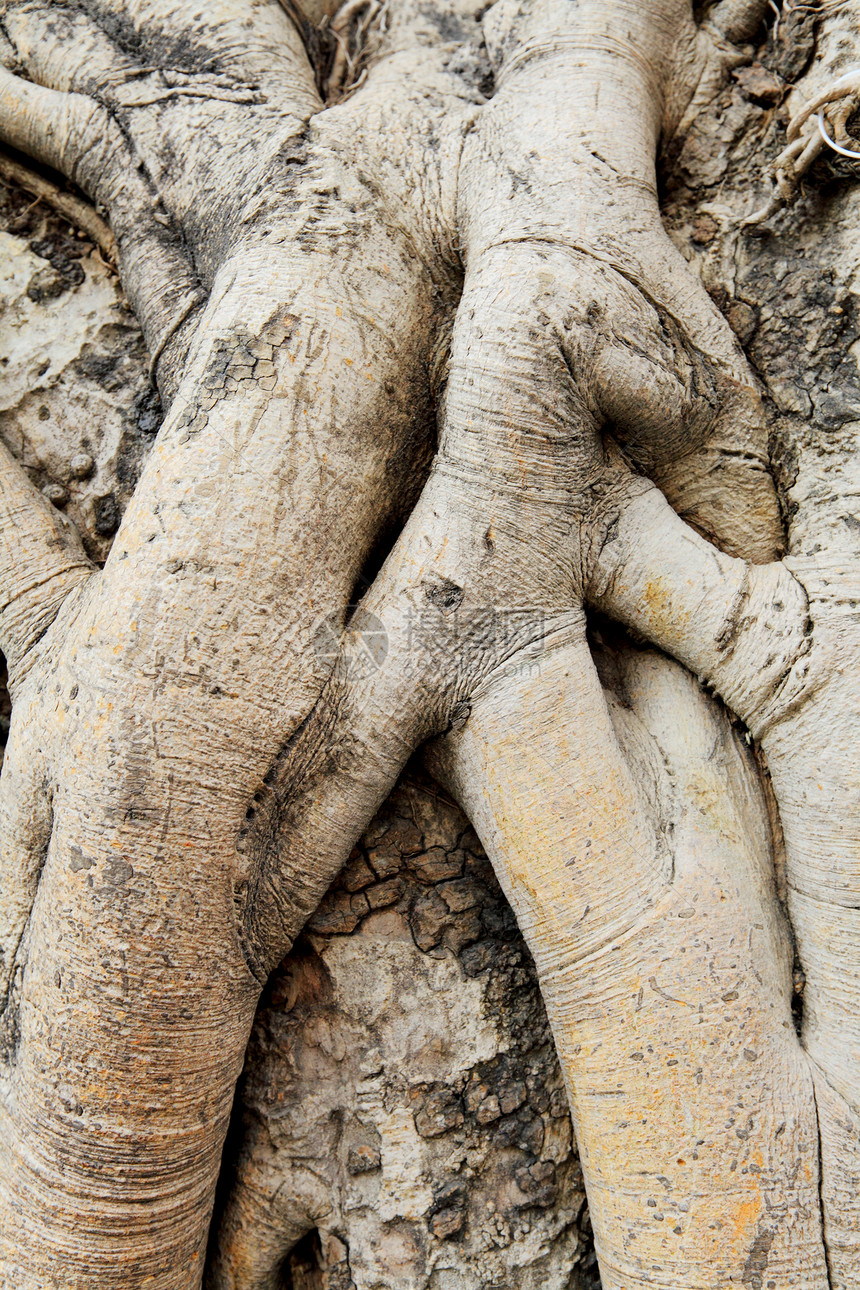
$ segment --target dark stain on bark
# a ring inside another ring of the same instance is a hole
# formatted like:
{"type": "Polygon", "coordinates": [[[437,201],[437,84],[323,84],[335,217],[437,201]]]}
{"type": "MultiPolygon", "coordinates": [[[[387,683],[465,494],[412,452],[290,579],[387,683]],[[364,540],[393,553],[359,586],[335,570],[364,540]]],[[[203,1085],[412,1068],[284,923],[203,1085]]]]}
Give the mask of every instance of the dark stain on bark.
{"type": "Polygon", "coordinates": [[[454,44],[465,42],[472,34],[466,25],[452,9],[448,9],[432,4],[421,4],[419,8],[419,12],[433,28],[437,31],[444,41],[454,44]]]}
{"type": "Polygon", "coordinates": [[[464,589],[449,579],[443,578],[436,582],[426,582],[422,584],[426,600],[443,613],[455,611],[463,601],[464,589]]]}
{"type": "Polygon", "coordinates": [[[101,537],[112,537],[118,529],[121,517],[121,512],[113,493],[109,493],[101,497],[95,499],[93,512],[94,518],[94,532],[101,537]]]}
{"type": "Polygon", "coordinates": [[[77,872],[93,868],[96,862],[92,857],[84,855],[80,847],[76,845],[71,845],[70,852],[69,869],[73,872],[77,872]]]}
{"type": "Polygon", "coordinates": [[[770,1252],[775,1236],[775,1228],[764,1228],[756,1237],[745,1264],[742,1279],[742,1285],[751,1286],[751,1290],[762,1290],[763,1280],[767,1267],[770,1252]]]}

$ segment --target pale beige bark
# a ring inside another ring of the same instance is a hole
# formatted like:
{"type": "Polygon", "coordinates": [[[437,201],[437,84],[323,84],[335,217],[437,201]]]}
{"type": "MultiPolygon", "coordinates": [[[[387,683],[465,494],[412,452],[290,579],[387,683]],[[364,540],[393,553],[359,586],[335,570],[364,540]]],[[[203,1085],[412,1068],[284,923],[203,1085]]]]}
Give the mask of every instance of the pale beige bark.
{"type": "MultiPolygon", "coordinates": [[[[459,1287],[512,1279],[558,1290],[592,1287],[593,1244],[563,1085],[530,961],[476,838],[461,813],[431,785],[412,776],[364,836],[362,851],[310,922],[311,937],[277,971],[258,1009],[240,1094],[241,1132],[228,1141],[221,1182],[229,1185],[227,1213],[221,1221],[212,1276],[246,1287],[282,1282],[284,1262],[295,1240],[319,1228],[319,1254],[303,1240],[288,1260],[294,1290],[302,1288],[307,1258],[327,1283],[387,1281],[400,1290],[435,1279],[459,1287]]],[[[15,370],[6,369],[0,431],[55,496],[61,483],[88,547],[106,542],[96,531],[106,493],[122,507],[152,438],[151,409],[143,394],[146,360],[130,343],[134,329],[115,325],[123,306],[94,254],[82,256],[82,273],[65,282],[43,256],[87,249],[69,242],[70,231],[20,195],[9,221],[19,234],[6,240],[8,276],[0,303],[3,334],[15,337],[15,370]],[[84,449],[91,457],[91,472],[79,479],[71,467],[84,449]],[[99,407],[100,425],[81,426],[80,408],[99,407]],[[54,367],[36,378],[48,341],[54,367]]]]}
{"type": "MultiPolygon", "coordinates": [[[[726,324],[687,272],[660,228],[653,165],[659,131],[688,131],[757,22],[763,6],[719,5],[699,30],[681,0],[644,7],[617,3],[493,8],[483,22],[497,87],[488,105],[431,21],[406,9],[362,87],[341,106],[323,111],[294,30],[271,4],[251,37],[227,3],[203,18],[189,6],[123,5],[119,51],[116,8],[99,2],[54,20],[36,4],[8,6],[13,69],[2,85],[6,139],[75,174],[107,208],[170,413],[104,571],[74,595],[35,648],[12,617],[2,645],[22,659],[5,781],[13,920],[7,925],[13,1047],[3,1181],[7,1275],[18,1285],[198,1285],[203,1238],[227,1110],[260,983],[296,933],[420,741],[449,732],[441,757],[513,899],[538,965],[583,1145],[606,1285],[722,1286],[772,1273],[778,1286],[850,1285],[851,1230],[828,1273],[819,1212],[818,1133],[822,1125],[825,1210],[848,1148],[829,1141],[844,1120],[815,1109],[808,1059],[793,1040],[778,918],[767,883],[761,804],[736,808],[736,839],[695,833],[664,842],[639,788],[637,756],[623,750],[585,647],[581,603],[588,594],[708,677],[765,740],[780,801],[809,977],[830,951],[803,910],[804,811],[793,836],[792,808],[818,768],[779,774],[822,724],[811,703],[761,717],[805,624],[788,573],[750,570],[696,536],[600,441],[603,422],[697,528],[738,555],[773,558],[779,534],[756,385],[726,324]],[[440,447],[428,485],[362,608],[385,622],[389,653],[369,676],[357,668],[355,632],[329,677],[313,662],[315,625],[343,611],[367,557],[403,504],[425,457],[431,357],[440,350],[457,289],[457,246],[467,269],[451,349],[440,447]],[[625,1052],[651,979],[650,1019],[686,1052],[682,1070],[625,1052]],[[14,825],[27,791],[13,791],[37,739],[54,818],[14,825]],[[649,1218],[655,1178],[701,1201],[673,1234],[649,1218]],[[594,1095],[611,1069],[634,1107],[658,1090],[645,1136],[594,1095]],[[718,1132],[743,1102],[751,1161],[741,1190],[735,1139],[718,1132]],[[163,52],[163,70],[131,64],[128,33],[163,52]],[[708,1132],[676,1125],[679,1079],[708,1132]],[[699,1019],[719,995],[733,1022],[715,1037],[699,1019]],[[545,745],[550,770],[541,782],[526,740],[545,745]],[[423,61],[404,105],[392,96],[415,61],[423,61]],[[583,917],[593,896],[602,913],[591,938],[583,917]],[[122,186],[132,160],[144,188],[122,186]],[[266,40],[285,51],[273,73],[266,40]],[[755,612],[737,621],[748,586],[755,612]],[[605,1045],[599,1068],[585,1038],[605,1045]],[[184,170],[174,152],[192,139],[184,170]],[[620,1194],[613,1158],[630,1182],[620,1194]]],[[[629,682],[680,766],[695,760],[679,729],[664,729],[663,664],[629,682]]],[[[827,679],[845,728],[836,788],[851,793],[848,699],[827,679]]],[[[807,565],[799,576],[824,622],[830,610],[807,565]]],[[[825,880],[845,861],[844,838],[819,857],[825,880]]],[[[748,771],[734,770],[738,803],[753,793],[748,771]]],[[[836,1048],[831,1087],[848,1091],[836,1048]]]]}
{"type": "MultiPolygon", "coordinates": [[[[173,56],[187,70],[149,87],[119,56],[96,19],[15,5],[6,28],[32,73],[60,86],[47,91],[7,80],[9,138],[72,170],[107,205],[120,248],[121,268],[172,406],[104,570],[85,589],[74,625],[58,618],[14,697],[15,713],[5,766],[10,918],[4,929],[13,1061],[8,1068],[2,1170],[4,1275],[15,1284],[198,1284],[224,1129],[260,986],[261,962],[286,948],[255,941],[242,912],[258,877],[240,849],[243,826],[278,751],[319,693],[320,662],[311,645],[319,621],[342,613],[374,540],[410,493],[410,476],[426,452],[430,332],[450,278],[439,228],[447,198],[426,174],[417,215],[399,214],[413,168],[408,150],[433,123],[419,118],[386,149],[387,93],[365,95],[366,115],[346,104],[301,140],[286,106],[307,117],[314,104],[311,74],[295,70],[295,35],[278,8],[270,5],[243,65],[234,52],[244,26],[228,6],[205,17],[143,5],[123,15],[155,38],[197,39],[202,48],[173,56]],[[126,159],[113,166],[103,115],[83,95],[108,83],[108,123],[121,120],[165,217],[124,226],[126,159]],[[34,739],[42,743],[42,771],[54,801],[47,858],[44,831],[25,847],[8,820],[29,798],[12,790],[29,764],[34,739]],[[187,361],[178,356],[193,319],[175,260],[187,247],[210,295],[187,361]],[[230,102],[244,121],[256,105],[269,133],[265,148],[243,131],[231,147],[230,102]],[[177,171],[167,154],[183,133],[196,144],[190,165],[177,171]],[[345,162],[376,139],[366,175],[351,173],[345,162]],[[289,157],[311,201],[289,201],[289,157]],[[72,1123],[76,1147],[60,1161],[53,1153],[72,1123]],[[273,43],[285,54],[274,73],[260,76],[273,43]],[[383,187],[396,214],[382,219],[373,193],[383,187]],[[69,21],[80,61],[67,60],[69,21]],[[161,269],[182,294],[163,295],[161,269]],[[209,185],[226,200],[210,210],[209,185]]],[[[334,874],[320,866],[296,875],[297,931],[334,874]]],[[[468,86],[429,67],[454,100],[451,131],[455,146],[470,107],[468,86]]],[[[95,6],[96,17],[110,30],[110,6],[95,6]]]]}
{"type": "MultiPolygon", "coordinates": [[[[793,371],[785,362],[778,319],[771,323],[763,306],[758,352],[773,398],[790,515],[789,556],[782,567],[746,573],[733,563],[719,566],[686,535],[676,547],[662,516],[663,538],[653,536],[664,562],[658,577],[629,577],[615,611],[637,618],[649,633],[668,644],[667,629],[675,638],[678,654],[720,690],[761,740],[776,789],[786,844],[789,907],[806,978],[803,1039],[815,1081],[822,1154],[822,1191],[831,1285],[853,1287],[860,1276],[860,1229],[857,1210],[858,1148],[857,1144],[858,1088],[857,980],[860,957],[857,918],[857,769],[854,748],[857,719],[856,535],[851,516],[857,493],[855,376],[845,350],[842,315],[850,316],[857,266],[855,191],[849,186],[835,202],[788,211],[777,223],[777,236],[759,252],[756,278],[750,271],[750,253],[739,254],[730,228],[718,233],[702,265],[715,287],[742,297],[751,281],[772,282],[768,289],[786,299],[786,251],[802,219],[805,229],[800,291],[789,309],[812,323],[814,307],[827,309],[837,322],[836,334],[811,347],[809,365],[793,371]],[[843,371],[847,384],[833,397],[839,387],[830,372],[843,371]],[[671,565],[664,560],[668,550],[682,553],[671,565]]],[[[821,37],[820,58],[790,102],[793,114],[841,74],[858,38],[857,16],[847,8],[831,16],[821,37]]],[[[720,197],[735,204],[750,198],[733,190],[742,174],[725,176],[720,197]]],[[[691,151],[691,174],[696,175],[696,155],[691,151]]]]}

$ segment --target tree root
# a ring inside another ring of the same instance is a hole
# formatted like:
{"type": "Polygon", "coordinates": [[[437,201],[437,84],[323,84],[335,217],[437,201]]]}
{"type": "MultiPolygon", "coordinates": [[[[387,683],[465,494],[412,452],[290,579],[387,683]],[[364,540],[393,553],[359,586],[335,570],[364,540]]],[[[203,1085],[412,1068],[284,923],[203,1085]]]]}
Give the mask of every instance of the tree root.
{"type": "MultiPolygon", "coordinates": [[[[4,73],[13,135],[104,184],[100,158],[141,183],[106,191],[125,220],[118,238],[125,266],[139,253],[140,314],[163,303],[151,280],[152,193],[168,236],[162,260],[190,298],[206,300],[187,361],[173,355],[176,398],[86,614],[23,696],[62,787],[32,934],[38,945],[26,983],[3,1203],[10,1216],[32,1195],[50,1227],[28,1210],[26,1241],[2,1234],[11,1268],[35,1248],[43,1283],[74,1246],[81,1209],[100,1234],[72,1272],[116,1286],[149,1273],[155,1286],[194,1287],[228,1107],[260,980],[302,925],[414,748],[433,735],[449,742],[452,778],[509,890],[538,963],[582,1136],[607,1286],[651,1284],[666,1232],[652,1221],[654,1178],[706,1199],[688,1219],[667,1284],[689,1282],[718,1260],[715,1282],[735,1283],[760,1240],[771,1239],[773,1264],[794,1258],[812,1285],[822,1269],[814,1108],[782,985],[775,916],[760,879],[762,855],[699,847],[695,828],[685,862],[649,817],[620,745],[586,644],[582,604],[599,558],[643,495],[643,484],[602,438],[610,422],[630,459],[654,474],[697,527],[736,549],[772,556],[780,532],[756,384],[730,329],[664,237],[653,160],[675,47],[702,52],[710,39],[683,0],[645,7],[549,0],[487,30],[499,88],[489,104],[420,48],[428,93],[392,124],[370,78],[345,112],[322,113],[303,59],[270,134],[212,144],[206,94],[193,98],[130,103],[112,92],[118,50],[106,62],[109,93],[50,91],[4,73]],[[384,622],[389,649],[375,670],[361,670],[348,642],[333,667],[314,658],[315,616],[342,623],[354,583],[421,462],[431,394],[425,359],[446,323],[458,267],[449,249],[459,236],[468,268],[451,343],[441,438],[432,477],[360,609],[384,622]],[[758,1106],[765,1086],[784,1123],[753,1113],[758,1164],[738,1187],[735,1138],[725,1139],[727,1102],[758,1106]],[[159,150],[165,128],[200,144],[204,163],[172,176],[159,150]],[[25,1140],[63,1139],[76,1108],[76,1148],[34,1164],[25,1140]],[[46,1085],[59,1045],[77,1074],[73,1102],[46,1085]],[[654,1061],[629,1046],[635,1028],[669,1038],[654,1061]],[[679,1086],[709,1127],[705,1153],[679,1101],[679,1086]],[[766,1234],[760,1226],[774,1194],[794,1221],[766,1234]],[[435,156],[414,180],[432,101],[435,156]],[[715,1234],[728,1206],[738,1234],[732,1244],[715,1234]],[[619,1081],[628,1106],[618,1120],[608,1078],[619,1081]],[[605,97],[624,106],[621,121],[593,109],[605,97]],[[652,1134],[636,1128],[655,1087],[652,1134]],[[729,967],[712,981],[715,937],[729,967]],[[157,1186],[166,1169],[176,1180],[168,1198],[157,1186]],[[709,1026],[731,1004],[729,1031],[709,1026]],[[42,1023],[62,1012],[62,1032],[42,1023]]],[[[646,576],[678,574],[689,633],[731,653],[747,597],[736,563],[675,518],[683,536],[666,551],[657,525],[633,535],[651,558],[646,576]]],[[[194,11],[217,53],[250,23],[239,5],[227,37],[194,11]]],[[[640,596],[665,638],[667,606],[649,585],[640,596]]],[[[341,18],[362,37],[371,8],[351,0],[341,18]]],[[[629,569],[618,560],[606,597],[631,595],[629,569]]],[[[357,64],[344,44],[336,84],[351,88],[357,64]]],[[[742,26],[758,6],[730,4],[722,16],[742,26]]],[[[155,350],[175,307],[148,329],[155,350]]]]}
{"type": "Polygon", "coordinates": [[[845,126],[860,104],[860,70],[851,70],[830,83],[792,117],[787,130],[788,143],[772,163],[772,170],[776,188],[766,205],[740,221],[741,228],[755,227],[769,218],[796,195],[801,180],[826,148],[852,160],[860,160],[860,151],[849,146],[853,141],[845,126]],[[802,135],[803,127],[814,116],[818,132],[802,135]],[[834,137],[828,132],[827,123],[834,132],[834,137]]]}
{"type": "Polygon", "coordinates": [[[118,253],[116,241],[108,225],[91,204],[68,192],[0,149],[0,178],[17,185],[44,201],[72,224],[84,232],[99,249],[106,263],[116,272],[118,265],[118,253]]]}

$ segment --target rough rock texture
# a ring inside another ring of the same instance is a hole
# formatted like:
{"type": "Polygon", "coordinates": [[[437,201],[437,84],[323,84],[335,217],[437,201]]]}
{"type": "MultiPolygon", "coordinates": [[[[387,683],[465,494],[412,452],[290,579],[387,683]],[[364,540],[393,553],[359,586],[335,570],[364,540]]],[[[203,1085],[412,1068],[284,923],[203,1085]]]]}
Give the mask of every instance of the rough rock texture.
{"type": "MultiPolygon", "coordinates": [[[[252,1036],[236,1114],[237,1157],[224,1174],[229,1193],[218,1237],[214,1286],[263,1286],[296,1237],[313,1228],[324,1286],[389,1287],[393,1290],[472,1290],[488,1286],[566,1287],[590,1285],[584,1190],[572,1142],[566,1098],[530,959],[480,846],[462,815],[428,779],[409,774],[385,806],[293,952],[269,983],[252,1036]],[[258,1233],[254,1242],[242,1239],[244,1226],[258,1233]]],[[[310,1252],[307,1239],[288,1262],[299,1287],[298,1267],[310,1252]]]]}
{"type": "Polygon", "coordinates": [[[4,346],[0,364],[0,434],[52,502],[63,508],[81,531],[90,556],[103,561],[161,420],[159,401],[147,374],[148,362],[138,324],[117,287],[117,279],[95,248],[42,203],[0,181],[0,294],[4,346]]]}

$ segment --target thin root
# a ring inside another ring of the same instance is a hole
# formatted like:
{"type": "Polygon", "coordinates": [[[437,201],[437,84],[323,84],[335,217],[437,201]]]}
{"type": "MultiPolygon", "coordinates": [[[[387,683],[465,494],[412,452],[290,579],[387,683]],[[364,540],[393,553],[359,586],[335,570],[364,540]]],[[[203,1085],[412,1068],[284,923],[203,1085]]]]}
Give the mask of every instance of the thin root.
{"type": "Polygon", "coordinates": [[[784,0],[783,9],[783,13],[786,14],[797,12],[810,12],[818,14],[823,14],[832,12],[844,6],[849,0],[825,0],[825,2],[816,4],[795,4],[788,0],[784,0]]]}
{"type": "MultiPolygon", "coordinates": [[[[775,159],[772,169],[775,188],[766,205],[741,221],[741,228],[761,224],[795,196],[800,180],[826,148],[853,160],[860,160],[860,150],[847,146],[854,141],[847,131],[847,122],[860,103],[860,69],[855,68],[833,81],[803,106],[790,121],[787,131],[788,144],[775,159]],[[811,135],[802,135],[803,128],[813,118],[817,126],[811,135]],[[829,123],[834,133],[830,134],[824,121],[829,123]]],[[[806,8],[812,6],[794,6],[794,8],[806,8]]]]}
{"type": "Polygon", "coordinates": [[[375,25],[380,34],[384,30],[387,0],[346,0],[328,23],[328,39],[334,42],[335,48],[330,70],[325,82],[325,98],[329,105],[343,100],[355,91],[362,82],[367,70],[367,60],[371,50],[370,34],[375,25]]]}
{"type": "Polygon", "coordinates": [[[0,150],[0,178],[18,186],[30,193],[38,200],[43,200],[72,224],[79,228],[97,246],[108,265],[116,272],[118,260],[118,253],[115,239],[108,225],[90,204],[75,195],[64,191],[51,181],[0,150]]]}
{"type": "Polygon", "coordinates": [[[816,118],[819,132],[825,143],[832,149],[838,153],[849,158],[860,159],[860,151],[842,146],[829,136],[825,127],[823,114],[819,113],[816,118]]]}

